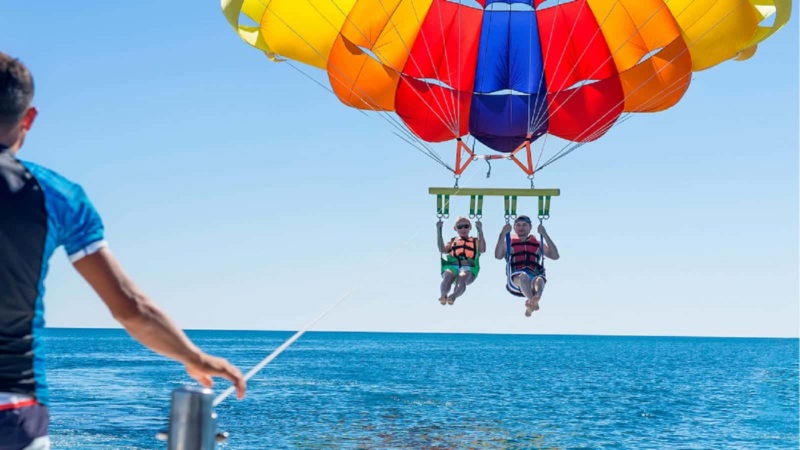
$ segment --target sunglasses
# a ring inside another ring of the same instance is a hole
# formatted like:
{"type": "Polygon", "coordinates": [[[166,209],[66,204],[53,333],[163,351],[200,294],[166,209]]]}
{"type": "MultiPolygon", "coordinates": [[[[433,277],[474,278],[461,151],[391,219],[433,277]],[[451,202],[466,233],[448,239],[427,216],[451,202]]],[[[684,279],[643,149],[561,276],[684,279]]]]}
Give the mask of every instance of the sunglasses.
{"type": "Polygon", "coordinates": [[[463,224],[455,226],[457,227],[455,228],[459,229],[467,229],[471,228],[471,225],[469,224],[463,224]]]}

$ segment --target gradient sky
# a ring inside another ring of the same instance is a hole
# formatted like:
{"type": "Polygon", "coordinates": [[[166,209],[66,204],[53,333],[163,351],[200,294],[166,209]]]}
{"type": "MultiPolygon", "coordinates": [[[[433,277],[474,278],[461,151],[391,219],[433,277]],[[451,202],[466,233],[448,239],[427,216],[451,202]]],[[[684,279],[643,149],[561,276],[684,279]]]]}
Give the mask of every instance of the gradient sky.
{"type": "MultiPolygon", "coordinates": [[[[21,58],[34,71],[40,115],[20,157],[51,167],[83,185],[104,219],[111,248],[140,286],[184,328],[276,330],[297,330],[349,291],[353,293],[314,329],[323,330],[706,336],[798,336],[798,33],[796,11],[789,25],[767,41],[749,62],[729,62],[696,74],[683,101],[666,112],[636,116],[536,175],[537,187],[560,187],[547,227],[563,258],[547,263],[549,280],[539,313],[525,319],[522,301],[505,293],[504,264],[486,256],[479,279],[452,308],[438,304],[439,264],[435,241],[435,199],[427,194],[428,186],[452,186],[452,175],[398,138],[384,119],[342,106],[334,96],[287,65],[273,63],[238,38],[222,16],[218,2],[175,1],[52,3],[45,9],[26,2],[0,2],[0,50],[21,58]]],[[[49,327],[113,327],[117,324],[59,250],[47,281],[46,316],[49,327]]],[[[528,180],[512,163],[496,162],[487,180],[485,162],[476,162],[461,184],[479,187],[527,187],[528,180]]],[[[486,198],[484,224],[490,251],[503,224],[502,198],[486,198]]],[[[452,160],[452,143],[434,146],[445,159],[452,160]]],[[[469,207],[467,199],[453,204],[454,217],[469,207]]],[[[325,83],[324,71],[302,67],[304,71],[325,83]]],[[[520,211],[534,213],[535,201],[521,202],[520,211]]]]}

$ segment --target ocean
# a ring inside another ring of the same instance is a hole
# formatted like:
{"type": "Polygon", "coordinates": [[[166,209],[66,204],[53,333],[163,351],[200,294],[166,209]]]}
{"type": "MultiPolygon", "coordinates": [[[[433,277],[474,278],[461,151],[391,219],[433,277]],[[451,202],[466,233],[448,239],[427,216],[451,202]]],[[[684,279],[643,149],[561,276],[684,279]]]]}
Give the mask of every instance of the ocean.
{"type": "MultiPolygon", "coordinates": [[[[231,396],[218,406],[218,430],[231,433],[220,449],[348,448],[383,449],[461,449],[798,449],[798,339],[655,337],[309,332],[250,381],[246,398],[240,401],[231,396]]],[[[46,329],[47,375],[51,390],[51,436],[55,449],[166,449],[166,444],[155,439],[156,433],[166,428],[172,389],[193,383],[180,365],[148,351],[121,330],[81,329],[46,329]]],[[[227,358],[246,372],[291,336],[292,332],[188,331],[189,336],[206,352],[227,358]]],[[[214,390],[219,393],[230,384],[219,379],[214,390]]]]}

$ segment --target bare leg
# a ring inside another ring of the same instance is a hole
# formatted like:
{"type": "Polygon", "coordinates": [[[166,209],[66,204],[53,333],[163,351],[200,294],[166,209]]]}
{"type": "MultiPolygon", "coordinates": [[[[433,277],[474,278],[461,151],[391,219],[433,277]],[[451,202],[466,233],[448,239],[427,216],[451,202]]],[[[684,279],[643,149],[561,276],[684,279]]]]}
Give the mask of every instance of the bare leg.
{"type": "Polygon", "coordinates": [[[449,268],[443,272],[443,278],[442,282],[440,286],[440,296],[439,300],[442,305],[444,305],[447,303],[447,299],[448,293],[455,279],[455,275],[449,268]]]}
{"type": "Polygon", "coordinates": [[[518,285],[523,294],[527,298],[526,305],[533,298],[534,294],[532,290],[532,285],[530,277],[527,273],[521,273],[515,277],[518,285]]]}
{"type": "Polygon", "coordinates": [[[530,305],[533,311],[539,310],[539,302],[543,293],[545,282],[543,277],[537,275],[533,282],[533,288],[534,296],[530,301],[530,305]]]}
{"type": "Polygon", "coordinates": [[[526,310],[525,315],[529,318],[534,309],[534,302],[535,294],[533,289],[533,285],[532,281],[530,277],[527,273],[520,273],[518,276],[518,284],[520,287],[520,289],[526,298],[525,307],[526,305],[526,310]]]}
{"type": "Polygon", "coordinates": [[[526,308],[526,316],[530,316],[533,310],[532,301],[535,296],[532,282],[530,276],[526,273],[522,272],[513,276],[512,281],[518,286],[519,286],[522,293],[525,296],[526,300],[525,304],[526,308]]]}
{"type": "Polygon", "coordinates": [[[464,293],[468,284],[471,284],[475,277],[471,272],[460,272],[457,283],[455,288],[452,294],[448,297],[447,302],[452,305],[456,299],[464,293]]]}

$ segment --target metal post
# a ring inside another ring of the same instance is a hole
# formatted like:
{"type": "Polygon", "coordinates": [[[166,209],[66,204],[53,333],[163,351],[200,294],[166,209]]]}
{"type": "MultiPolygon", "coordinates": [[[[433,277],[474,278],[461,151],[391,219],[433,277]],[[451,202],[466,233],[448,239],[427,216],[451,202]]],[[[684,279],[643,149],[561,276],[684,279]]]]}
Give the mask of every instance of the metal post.
{"type": "Polygon", "coordinates": [[[185,386],[173,390],[169,422],[168,443],[168,450],[214,450],[216,438],[216,420],[217,416],[212,409],[213,395],[211,389],[192,386],[185,386]]]}

